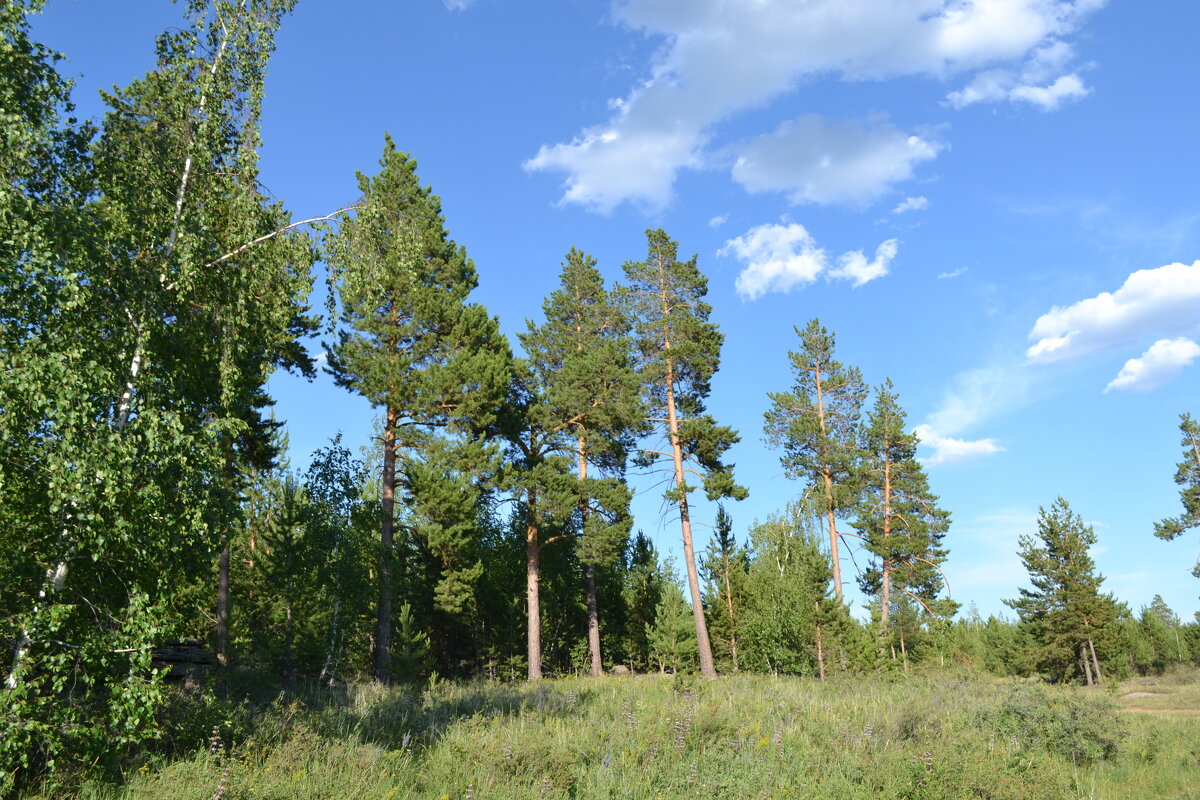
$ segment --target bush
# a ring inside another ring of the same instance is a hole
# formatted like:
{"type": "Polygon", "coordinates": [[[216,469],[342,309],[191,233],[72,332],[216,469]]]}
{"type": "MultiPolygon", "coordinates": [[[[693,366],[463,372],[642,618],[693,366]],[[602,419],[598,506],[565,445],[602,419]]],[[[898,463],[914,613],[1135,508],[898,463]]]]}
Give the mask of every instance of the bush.
{"type": "Polygon", "coordinates": [[[1085,698],[1077,694],[1060,691],[1051,692],[1041,685],[1018,685],[1013,687],[998,707],[986,718],[993,730],[1024,748],[1041,748],[1066,757],[1078,764],[1088,764],[1110,758],[1116,754],[1119,743],[1126,733],[1115,706],[1107,700],[1085,698]]]}

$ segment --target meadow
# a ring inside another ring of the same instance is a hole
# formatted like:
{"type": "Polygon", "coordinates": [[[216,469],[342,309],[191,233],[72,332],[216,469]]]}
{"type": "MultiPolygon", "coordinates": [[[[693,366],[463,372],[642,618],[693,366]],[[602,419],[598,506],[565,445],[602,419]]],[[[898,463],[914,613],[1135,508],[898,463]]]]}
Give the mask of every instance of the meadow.
{"type": "MultiPolygon", "coordinates": [[[[443,683],[415,691],[364,684],[271,693],[259,688],[258,700],[221,701],[208,691],[191,689],[175,700],[167,727],[172,735],[129,770],[123,787],[88,785],[81,797],[189,800],[384,798],[391,800],[514,800],[530,798],[923,798],[1029,799],[1082,798],[1200,798],[1200,673],[1189,671],[1095,691],[944,670],[903,675],[834,678],[826,682],[789,677],[735,676],[712,681],[681,675],[556,679],[534,684],[443,683]]],[[[244,698],[249,685],[226,687],[244,698]]]]}

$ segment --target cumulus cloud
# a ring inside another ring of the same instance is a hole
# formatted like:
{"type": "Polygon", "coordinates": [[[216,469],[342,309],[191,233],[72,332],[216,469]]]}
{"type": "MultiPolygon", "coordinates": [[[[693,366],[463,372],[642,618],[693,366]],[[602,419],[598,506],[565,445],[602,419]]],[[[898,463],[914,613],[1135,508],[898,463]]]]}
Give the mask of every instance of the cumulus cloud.
{"type": "Polygon", "coordinates": [[[611,105],[615,113],[606,121],[586,128],[571,141],[545,145],[525,165],[527,169],[564,173],[564,201],[606,212],[625,200],[653,207],[668,203],[677,170],[704,165],[707,141],[721,121],[794,90],[803,79],[883,80],[909,74],[941,80],[958,74],[974,77],[979,70],[1015,69],[1019,76],[1040,69],[1048,73],[1045,81],[1026,85],[1047,89],[1045,98],[1070,95],[1069,83],[1050,90],[1065,71],[1052,74],[1057,48],[1103,0],[837,0],[744,0],[679,2],[675,0],[615,0],[614,16],[621,24],[663,40],[643,80],[611,105]]]}
{"type": "Polygon", "coordinates": [[[1034,342],[1026,351],[1027,358],[1034,363],[1049,363],[1071,359],[1115,346],[1131,344],[1152,334],[1173,336],[1190,335],[1200,327],[1200,260],[1190,265],[1176,263],[1153,269],[1140,270],[1132,273],[1117,291],[1103,293],[1065,307],[1054,307],[1036,321],[1028,337],[1034,342]]]}
{"type": "Polygon", "coordinates": [[[1105,388],[1106,393],[1113,390],[1128,390],[1138,392],[1148,392],[1164,384],[1174,378],[1200,355],[1200,345],[1190,339],[1189,338],[1163,339],[1156,342],[1140,357],[1128,360],[1119,373],[1105,388]]]}
{"type": "Polygon", "coordinates": [[[872,280],[887,275],[890,264],[898,252],[898,239],[889,239],[879,245],[873,260],[868,261],[861,250],[848,252],[839,257],[839,266],[829,272],[829,277],[850,280],[856,288],[872,280]]]}
{"type": "Polygon", "coordinates": [[[754,139],[742,147],[732,170],[732,177],[749,192],[777,191],[786,193],[791,204],[865,203],[878,198],[894,184],[910,179],[917,164],[935,158],[942,144],[906,133],[887,123],[870,126],[857,121],[829,121],[818,115],[809,114],[784,123],[774,132],[754,139]]]}
{"type": "Polygon", "coordinates": [[[828,260],[825,251],[817,246],[814,238],[801,224],[792,223],[787,225],[767,224],[756,226],[743,235],[727,241],[718,252],[718,256],[732,255],[747,265],[736,278],[736,289],[741,296],[753,300],[770,291],[786,293],[798,284],[811,284],[827,269],[828,260]]]}
{"type": "Polygon", "coordinates": [[[923,196],[907,197],[891,210],[890,214],[897,215],[913,211],[923,210],[928,207],[929,202],[927,198],[923,196]]]}
{"type": "Polygon", "coordinates": [[[712,217],[708,222],[709,228],[717,228],[724,224],[728,219],[728,214],[723,214],[712,217]]]}
{"type": "Polygon", "coordinates": [[[964,266],[954,270],[937,274],[937,279],[941,280],[959,277],[968,271],[968,267],[964,266]]]}
{"type": "Polygon", "coordinates": [[[887,240],[877,247],[874,259],[869,261],[861,251],[852,251],[838,257],[836,267],[830,268],[830,258],[802,224],[760,224],[741,236],[728,240],[718,252],[718,256],[732,256],[746,264],[736,279],[736,289],[743,298],[754,300],[768,292],[786,293],[798,285],[811,284],[823,275],[828,279],[842,279],[852,281],[855,288],[886,274],[899,249],[896,239],[887,240]]]}

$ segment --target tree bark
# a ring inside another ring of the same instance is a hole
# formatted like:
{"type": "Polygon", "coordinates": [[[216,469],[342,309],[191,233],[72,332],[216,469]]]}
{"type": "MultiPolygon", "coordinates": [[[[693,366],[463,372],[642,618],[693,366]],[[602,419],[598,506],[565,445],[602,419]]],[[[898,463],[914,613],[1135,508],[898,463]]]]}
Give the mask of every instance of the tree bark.
{"type": "Polygon", "coordinates": [[[396,409],[388,405],[386,412],[383,456],[381,546],[379,561],[379,592],[374,657],[374,680],[382,684],[390,683],[389,669],[392,614],[391,560],[394,538],[394,518],[396,435],[395,430],[397,419],[396,409]]]}
{"type": "MultiPolygon", "coordinates": [[[[891,512],[891,484],[890,463],[887,444],[885,440],[884,454],[884,508],[882,532],[884,550],[887,551],[890,534],[891,512]]],[[[881,626],[886,634],[889,626],[889,618],[891,591],[891,577],[892,561],[885,555],[882,560],[881,613],[881,626]]]]}
{"type": "MultiPolygon", "coordinates": [[[[598,601],[595,576],[595,565],[589,561],[585,563],[585,582],[587,613],[587,632],[591,675],[598,676],[603,675],[603,667],[598,622],[598,601]]],[[[586,442],[583,436],[577,438],[579,477],[582,486],[587,476],[586,442]]],[[[580,505],[581,518],[585,525],[589,512],[587,496],[581,496],[580,505]]]]}
{"type": "Polygon", "coordinates": [[[538,540],[538,528],[535,522],[536,499],[532,489],[527,491],[527,530],[526,535],[527,587],[527,678],[530,682],[542,679],[542,662],[540,637],[541,631],[539,586],[540,570],[540,550],[538,540]]]}
{"type": "Polygon", "coordinates": [[[723,553],[723,566],[725,590],[730,634],[730,650],[733,672],[739,672],[735,619],[731,588],[729,553],[723,553]]]}
{"type": "Polygon", "coordinates": [[[1088,646],[1095,675],[1095,679],[1098,686],[1103,684],[1103,680],[1101,671],[1096,654],[1093,641],[1090,636],[1088,639],[1088,646]]]}
{"type": "MultiPolygon", "coordinates": [[[[838,535],[836,527],[832,477],[827,462],[822,467],[822,476],[825,489],[828,522],[831,551],[830,551],[835,592],[839,604],[844,603],[840,568],[838,535]]],[[[826,437],[826,425],[823,401],[823,388],[819,362],[814,369],[814,376],[816,387],[818,421],[822,439],[826,437]]]]}
{"type": "Polygon", "coordinates": [[[1086,684],[1089,688],[1094,685],[1091,668],[1087,652],[1087,647],[1082,643],[1079,648],[1079,653],[1080,659],[1085,675],[1086,684]]]}
{"type": "MultiPolygon", "coordinates": [[[[824,681],[826,676],[825,661],[822,637],[821,625],[817,624],[815,629],[816,635],[816,642],[818,669],[818,674],[819,680],[824,681]]],[[[819,614],[819,602],[818,600],[817,607],[819,614]]]]}
{"type": "Polygon", "coordinates": [[[668,358],[667,363],[666,387],[669,433],[673,459],[676,484],[680,492],[679,507],[686,568],[696,630],[701,675],[711,678],[717,677],[699,587],[692,536],[688,498],[685,490],[686,480],[683,464],[683,455],[678,433],[679,426],[675,404],[673,363],[668,358]]]}
{"type": "Polygon", "coordinates": [[[219,556],[216,607],[216,654],[218,662],[223,666],[228,666],[229,662],[230,578],[230,565],[231,545],[227,540],[219,556]]]}

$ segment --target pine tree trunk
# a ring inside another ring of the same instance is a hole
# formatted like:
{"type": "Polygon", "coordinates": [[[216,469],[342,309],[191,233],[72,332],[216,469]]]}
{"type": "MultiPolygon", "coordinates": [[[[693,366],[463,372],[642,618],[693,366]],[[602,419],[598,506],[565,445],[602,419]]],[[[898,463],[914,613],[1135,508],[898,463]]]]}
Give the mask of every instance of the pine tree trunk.
{"type": "MultiPolygon", "coordinates": [[[[816,637],[816,642],[818,669],[818,674],[819,680],[824,681],[826,676],[825,662],[821,626],[818,624],[815,629],[816,637]]],[[[819,601],[817,607],[819,614],[819,601]]]]}
{"type": "Polygon", "coordinates": [[[1086,646],[1082,643],[1079,648],[1079,655],[1085,676],[1086,686],[1091,687],[1094,683],[1086,646]]]}
{"type": "Polygon", "coordinates": [[[728,553],[723,553],[723,567],[730,636],[730,649],[733,673],[739,672],[735,619],[731,588],[730,566],[728,553]]]}
{"type": "MultiPolygon", "coordinates": [[[[589,561],[585,565],[585,582],[587,613],[587,632],[591,674],[595,676],[603,675],[603,668],[598,621],[598,601],[595,576],[595,565],[589,561]]],[[[579,465],[579,478],[581,486],[587,475],[586,440],[581,435],[577,441],[579,465]]],[[[585,524],[590,508],[586,497],[581,497],[580,504],[581,517],[585,524]]]]}
{"type": "Polygon", "coordinates": [[[900,633],[900,643],[903,668],[906,673],[908,668],[906,645],[904,634],[900,633]]]}
{"type": "Polygon", "coordinates": [[[673,364],[668,358],[666,381],[668,420],[676,485],[680,491],[679,507],[686,568],[696,630],[701,675],[711,678],[717,677],[699,587],[692,536],[688,498],[684,489],[686,482],[683,464],[683,455],[678,433],[679,426],[675,404],[673,364]]]}
{"type": "MultiPolygon", "coordinates": [[[[884,551],[888,552],[889,545],[891,516],[891,483],[890,460],[885,441],[884,482],[884,500],[882,534],[884,551]]],[[[889,619],[891,592],[891,576],[892,562],[885,554],[882,560],[881,613],[881,626],[885,633],[889,626],[889,619]]]]}
{"type": "Polygon", "coordinates": [[[228,666],[229,660],[230,582],[230,563],[231,547],[228,541],[220,552],[218,570],[218,581],[216,603],[216,654],[218,662],[223,666],[228,666]]]}
{"type": "Polygon", "coordinates": [[[1088,646],[1097,685],[1102,685],[1103,683],[1102,675],[1096,654],[1093,641],[1090,636],[1088,639],[1088,646]]]}
{"type": "Polygon", "coordinates": [[[397,415],[395,409],[389,406],[386,411],[383,458],[381,544],[379,560],[379,594],[374,659],[374,678],[377,683],[390,684],[389,665],[392,619],[392,590],[390,578],[391,559],[394,539],[394,503],[395,491],[396,429],[397,415]]]}
{"type": "Polygon", "coordinates": [[[603,666],[601,658],[601,646],[598,623],[598,613],[595,565],[589,562],[585,564],[585,580],[587,595],[588,631],[588,641],[591,671],[592,676],[603,676],[603,666]]]}
{"type": "Polygon", "coordinates": [[[528,681],[536,681],[542,678],[540,599],[539,594],[540,550],[538,540],[539,531],[534,521],[536,497],[531,489],[527,493],[527,529],[526,538],[527,576],[527,675],[528,681]]]}
{"type": "MultiPolygon", "coordinates": [[[[835,594],[839,604],[844,604],[840,567],[838,534],[836,529],[835,512],[832,477],[828,468],[822,467],[822,476],[825,490],[830,542],[830,550],[835,594]]],[[[819,427],[823,440],[826,436],[826,428],[825,413],[823,405],[823,387],[820,372],[820,364],[817,364],[814,371],[817,399],[817,410],[819,427]]]]}

